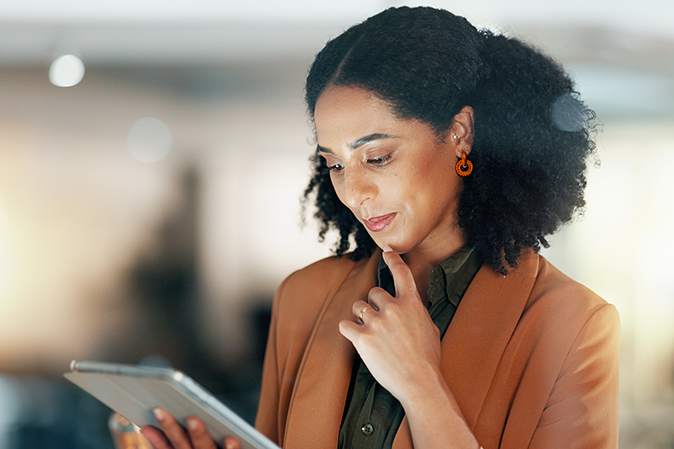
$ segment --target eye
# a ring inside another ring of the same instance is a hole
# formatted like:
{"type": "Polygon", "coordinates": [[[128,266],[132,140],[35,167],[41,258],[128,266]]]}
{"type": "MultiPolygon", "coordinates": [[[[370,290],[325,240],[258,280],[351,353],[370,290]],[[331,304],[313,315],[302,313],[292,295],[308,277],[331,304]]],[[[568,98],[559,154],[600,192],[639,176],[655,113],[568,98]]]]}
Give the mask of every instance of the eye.
{"type": "Polygon", "coordinates": [[[328,171],[340,172],[342,171],[344,167],[342,163],[338,163],[327,167],[328,171]]]}
{"type": "Polygon", "coordinates": [[[384,156],[376,158],[368,159],[367,158],[367,163],[374,165],[383,165],[387,164],[390,160],[391,159],[391,155],[386,155],[384,156]]]}
{"type": "Polygon", "coordinates": [[[332,153],[322,152],[318,152],[319,156],[323,159],[323,163],[324,167],[321,169],[325,172],[341,172],[344,168],[342,163],[332,153]]]}

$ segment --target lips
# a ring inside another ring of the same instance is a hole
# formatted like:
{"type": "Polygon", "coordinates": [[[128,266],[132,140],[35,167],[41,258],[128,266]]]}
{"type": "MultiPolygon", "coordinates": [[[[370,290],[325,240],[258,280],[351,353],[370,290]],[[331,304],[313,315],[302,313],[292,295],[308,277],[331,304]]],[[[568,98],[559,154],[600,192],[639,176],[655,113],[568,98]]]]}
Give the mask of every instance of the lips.
{"type": "Polygon", "coordinates": [[[364,219],[364,224],[370,231],[374,232],[378,232],[384,230],[392,222],[396,215],[396,213],[391,213],[386,215],[364,219]]]}

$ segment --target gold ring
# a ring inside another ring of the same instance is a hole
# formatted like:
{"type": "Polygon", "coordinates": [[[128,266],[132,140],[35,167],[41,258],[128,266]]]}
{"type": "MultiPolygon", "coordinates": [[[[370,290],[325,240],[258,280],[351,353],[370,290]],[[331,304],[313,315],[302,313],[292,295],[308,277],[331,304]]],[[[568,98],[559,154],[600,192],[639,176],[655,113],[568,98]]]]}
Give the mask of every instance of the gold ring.
{"type": "Polygon", "coordinates": [[[362,323],[363,321],[363,319],[364,313],[370,309],[372,308],[369,306],[365,306],[361,311],[359,315],[359,318],[362,323]]]}

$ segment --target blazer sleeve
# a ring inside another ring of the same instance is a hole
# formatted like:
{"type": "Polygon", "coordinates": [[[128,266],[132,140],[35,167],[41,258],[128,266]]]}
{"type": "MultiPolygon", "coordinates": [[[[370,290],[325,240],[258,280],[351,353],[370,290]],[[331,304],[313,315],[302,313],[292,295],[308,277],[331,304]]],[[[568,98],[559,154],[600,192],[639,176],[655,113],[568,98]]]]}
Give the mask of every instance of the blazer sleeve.
{"type": "Polygon", "coordinates": [[[285,282],[285,280],[279,287],[277,291],[273,302],[272,313],[264,360],[261,388],[255,424],[255,428],[277,444],[280,442],[280,434],[279,417],[281,372],[278,365],[278,350],[277,343],[279,298],[285,282]]]}
{"type": "Polygon", "coordinates": [[[591,314],[578,334],[563,364],[535,431],[529,447],[536,449],[565,448],[593,449],[598,448],[618,448],[618,384],[620,323],[617,310],[613,305],[605,304],[598,308],[591,314]]]}

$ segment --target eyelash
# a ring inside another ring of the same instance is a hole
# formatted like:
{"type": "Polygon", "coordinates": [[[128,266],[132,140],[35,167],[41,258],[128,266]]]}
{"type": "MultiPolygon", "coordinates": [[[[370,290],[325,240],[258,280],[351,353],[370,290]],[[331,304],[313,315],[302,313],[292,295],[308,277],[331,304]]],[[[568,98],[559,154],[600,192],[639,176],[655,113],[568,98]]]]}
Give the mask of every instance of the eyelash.
{"type": "Polygon", "coordinates": [[[326,167],[328,172],[334,171],[338,172],[342,170],[343,168],[343,164],[336,164],[334,165],[326,167]]]}
{"type": "Polygon", "coordinates": [[[385,155],[385,156],[377,158],[371,159],[367,159],[367,162],[371,164],[378,165],[384,165],[390,161],[391,155],[385,155]]]}
{"type": "MultiPolygon", "coordinates": [[[[377,166],[382,166],[387,164],[391,160],[391,155],[387,155],[379,158],[367,159],[366,162],[377,166]]],[[[334,171],[338,173],[343,169],[343,164],[340,163],[325,167],[326,172],[334,171]]]]}

